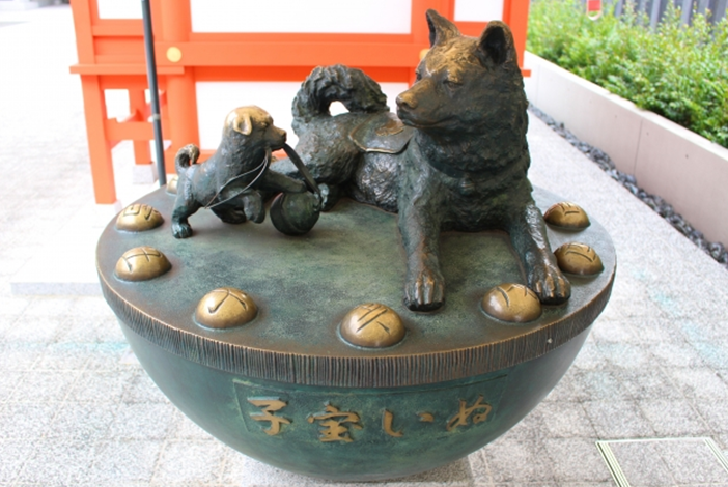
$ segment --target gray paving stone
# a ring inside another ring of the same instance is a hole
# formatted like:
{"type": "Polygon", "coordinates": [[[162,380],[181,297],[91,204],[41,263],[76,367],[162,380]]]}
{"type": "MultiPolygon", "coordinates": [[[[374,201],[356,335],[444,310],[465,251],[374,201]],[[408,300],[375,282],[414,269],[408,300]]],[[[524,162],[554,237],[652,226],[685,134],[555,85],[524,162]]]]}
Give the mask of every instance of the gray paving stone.
{"type": "Polygon", "coordinates": [[[707,433],[708,429],[704,421],[698,413],[694,409],[690,401],[683,399],[653,399],[649,400],[643,400],[638,403],[643,415],[651,425],[658,437],[701,436],[707,433]]]}
{"type": "MultiPolygon", "coordinates": [[[[604,344],[616,343],[620,344],[639,343],[639,341],[635,335],[633,327],[630,323],[620,319],[608,320],[603,319],[603,314],[595,323],[591,335],[597,343],[604,344]]],[[[613,309],[611,306],[609,309],[613,309]]]]}
{"type": "Polygon", "coordinates": [[[573,382],[574,390],[574,396],[569,400],[584,401],[590,400],[611,402],[618,401],[627,401],[632,399],[630,392],[611,370],[607,366],[599,370],[578,371],[575,375],[573,382]]]}
{"type": "Polygon", "coordinates": [[[0,296],[0,316],[6,318],[16,317],[20,316],[27,307],[31,301],[31,298],[26,296],[0,296]]]}
{"type": "Polygon", "coordinates": [[[559,438],[562,437],[578,437],[587,438],[596,437],[596,432],[582,404],[577,402],[556,402],[542,404],[538,408],[541,413],[543,422],[549,433],[549,437],[559,438]]]}
{"type": "Polygon", "coordinates": [[[30,371],[23,376],[23,380],[17,386],[12,397],[12,402],[24,402],[36,404],[46,402],[50,403],[64,400],[76,381],[80,373],[71,371],[30,371]]]}
{"type": "Polygon", "coordinates": [[[675,484],[675,482],[670,469],[662,457],[662,453],[657,447],[655,442],[628,442],[614,442],[609,445],[625,477],[630,485],[642,487],[662,487],[675,484]]]}
{"type": "Polygon", "coordinates": [[[37,362],[32,367],[33,371],[79,372],[84,370],[89,360],[90,348],[86,346],[73,343],[57,343],[47,346],[37,362]]]}
{"type": "Polygon", "coordinates": [[[696,408],[711,430],[715,433],[728,433],[728,403],[724,400],[715,400],[713,401],[701,401],[696,403],[696,408]]]}
{"type": "Polygon", "coordinates": [[[584,399],[578,395],[575,383],[577,376],[582,371],[572,366],[565,374],[550,393],[544,398],[543,402],[558,402],[562,401],[571,402],[575,402],[584,399]]]}
{"type": "Polygon", "coordinates": [[[63,317],[44,317],[42,318],[24,313],[14,322],[12,326],[5,331],[4,335],[4,339],[9,342],[16,343],[26,343],[49,344],[55,341],[56,337],[61,333],[64,323],[63,317]]]}
{"type": "Polygon", "coordinates": [[[164,485],[192,484],[197,485],[219,482],[222,476],[224,465],[225,451],[226,447],[219,441],[215,439],[210,440],[180,441],[170,440],[166,442],[153,476],[152,483],[158,483],[164,485]]]}
{"type": "MultiPolygon", "coordinates": [[[[643,371],[656,362],[654,357],[644,345],[623,342],[621,343],[605,343],[600,345],[603,350],[607,362],[619,369],[631,369],[643,371]]],[[[615,375],[621,374],[621,371],[615,371],[615,375]]]]}
{"type": "Polygon", "coordinates": [[[688,484],[714,484],[719,483],[728,484],[728,471],[722,467],[716,458],[700,440],[680,440],[678,441],[666,441],[656,442],[656,447],[669,468],[677,484],[681,485],[688,484]]]}
{"type": "Polygon", "coordinates": [[[113,342],[97,344],[91,344],[89,351],[89,360],[85,367],[89,371],[102,372],[125,371],[130,374],[141,369],[141,367],[131,351],[130,346],[125,342],[113,342]],[[133,357],[132,361],[129,357],[133,357]]]}
{"type": "Polygon", "coordinates": [[[27,372],[8,371],[0,375],[0,403],[5,402],[12,397],[16,389],[21,382],[22,378],[27,372]]]}
{"type": "Polygon", "coordinates": [[[550,459],[544,453],[544,446],[540,441],[522,440],[511,437],[501,437],[480,451],[495,483],[514,483],[518,484],[533,483],[547,483],[556,481],[550,459]]]}
{"type": "Polygon", "coordinates": [[[84,482],[99,485],[106,485],[110,482],[117,482],[140,481],[148,485],[162,449],[163,440],[136,440],[120,439],[109,441],[97,442],[94,452],[94,462],[78,479],[79,483],[84,482]]]}
{"type": "Polygon", "coordinates": [[[65,342],[84,343],[123,342],[124,338],[120,328],[115,318],[106,317],[68,316],[65,322],[63,331],[59,334],[58,341],[65,342]]]}
{"type": "Polygon", "coordinates": [[[35,450],[34,442],[27,439],[0,439],[0,458],[3,458],[0,462],[0,483],[7,483],[9,485],[17,480],[22,469],[35,450]]]}
{"type": "Polygon", "coordinates": [[[645,344],[645,348],[664,366],[673,367],[699,367],[704,365],[703,360],[694,347],[686,342],[661,342],[659,343],[645,344]]]}
{"type": "Polygon", "coordinates": [[[124,387],[133,376],[134,371],[129,370],[125,371],[88,371],[84,372],[74,385],[66,400],[78,402],[93,402],[99,404],[114,404],[119,402],[123,394],[124,387]]]}
{"type": "Polygon", "coordinates": [[[728,399],[728,385],[723,378],[720,377],[716,371],[706,367],[698,368],[665,368],[666,371],[677,388],[685,397],[711,401],[718,401],[728,399]]]}
{"type": "Polygon", "coordinates": [[[692,348],[695,348],[703,363],[709,367],[715,369],[728,369],[728,347],[726,347],[726,339],[721,340],[707,341],[691,341],[692,348]]]}
{"type": "Polygon", "coordinates": [[[45,346],[33,343],[17,342],[10,343],[5,341],[0,344],[0,370],[5,371],[26,371],[31,369],[43,355],[45,350],[45,346]]]}
{"type": "Polygon", "coordinates": [[[84,441],[90,444],[94,441],[108,439],[108,431],[114,420],[114,411],[94,403],[87,403],[65,402],[58,409],[46,433],[46,437],[60,443],[69,440],[84,441]]]}
{"type": "Polygon", "coordinates": [[[524,441],[533,441],[542,439],[548,436],[548,431],[543,420],[541,408],[538,407],[533,410],[522,420],[505,433],[500,438],[505,438],[524,441]]]}
{"type": "Polygon", "coordinates": [[[83,441],[71,441],[67,440],[59,441],[55,439],[40,439],[35,444],[34,453],[29,459],[19,476],[19,481],[23,482],[36,483],[42,485],[74,485],[75,481],[84,473],[93,460],[94,456],[93,444],[83,441]]]}
{"type": "Polygon", "coordinates": [[[58,408],[58,403],[48,403],[44,402],[40,404],[26,403],[14,403],[10,402],[0,406],[0,430],[3,434],[2,438],[7,440],[14,439],[22,439],[26,441],[32,441],[45,435],[58,408]]]}
{"type": "Polygon", "coordinates": [[[110,426],[109,435],[114,438],[135,439],[165,439],[170,434],[175,417],[175,408],[170,404],[138,403],[122,403],[116,406],[114,413],[115,418],[110,426]]]}
{"type": "Polygon", "coordinates": [[[176,411],[174,422],[170,435],[171,438],[183,440],[209,440],[213,438],[212,436],[197,425],[184,414],[180,411],[176,411]]]}
{"type": "Polygon", "coordinates": [[[611,478],[608,468],[597,451],[593,439],[579,438],[547,438],[544,444],[544,452],[551,460],[555,476],[563,486],[575,483],[608,482],[611,478]]]}
{"type": "Polygon", "coordinates": [[[633,401],[599,401],[587,401],[583,403],[588,416],[597,432],[597,437],[601,439],[636,438],[654,436],[655,432],[650,422],[645,419],[641,411],[633,401]]]}
{"type": "Polygon", "coordinates": [[[662,369],[653,367],[640,370],[622,370],[619,374],[619,379],[632,397],[638,400],[654,398],[673,399],[682,399],[683,395],[675,386],[662,369]]]}
{"type": "Polygon", "coordinates": [[[596,331],[601,325],[600,323],[596,323],[592,332],[589,338],[585,343],[574,362],[573,367],[584,370],[590,370],[599,369],[603,367],[608,358],[601,346],[593,337],[596,331]]]}
{"type": "Polygon", "coordinates": [[[128,403],[169,403],[169,401],[159,388],[146,373],[141,369],[137,369],[128,382],[123,385],[123,392],[121,400],[128,403]]]}

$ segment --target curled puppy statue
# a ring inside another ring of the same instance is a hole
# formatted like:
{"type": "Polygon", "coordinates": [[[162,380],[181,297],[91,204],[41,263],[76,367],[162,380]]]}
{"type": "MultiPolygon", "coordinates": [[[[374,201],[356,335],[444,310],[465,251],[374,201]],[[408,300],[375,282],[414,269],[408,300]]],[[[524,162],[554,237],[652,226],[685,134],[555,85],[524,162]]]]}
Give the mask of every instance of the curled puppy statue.
{"type": "Polygon", "coordinates": [[[269,170],[272,151],[285,148],[286,132],[274,125],[272,117],[266,111],[254,106],[236,108],[228,114],[224,124],[222,140],[216,152],[205,163],[197,164],[200,149],[192,143],[178,150],[174,162],[178,174],[177,195],[172,215],[172,232],[175,238],[187,238],[193,234],[188,218],[200,208],[210,208],[224,223],[239,224],[248,221],[259,223],[264,222],[265,214],[261,193],[302,193],[307,191],[306,183],[269,170]]]}

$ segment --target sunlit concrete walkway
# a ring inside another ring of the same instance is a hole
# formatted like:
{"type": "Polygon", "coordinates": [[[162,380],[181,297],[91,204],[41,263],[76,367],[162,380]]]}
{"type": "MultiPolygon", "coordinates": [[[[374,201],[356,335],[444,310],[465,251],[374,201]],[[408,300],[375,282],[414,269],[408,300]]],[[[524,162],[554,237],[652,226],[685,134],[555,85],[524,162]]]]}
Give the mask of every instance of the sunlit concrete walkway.
{"type": "MultiPolygon", "coordinates": [[[[283,486],[320,484],[255,462],[231,450],[196,427],[167,401],[138,365],[109,310],[93,285],[93,248],[97,235],[114,214],[113,208],[93,205],[79,78],[68,75],[68,66],[77,60],[70,7],[56,7],[16,13],[0,12],[0,347],[0,486],[283,486]]],[[[596,440],[677,438],[683,440],[613,443],[611,450],[631,486],[728,486],[728,473],[704,442],[684,438],[708,437],[719,451],[728,449],[728,273],[539,121],[532,118],[530,138],[533,159],[532,182],[579,204],[612,233],[618,257],[617,277],[610,306],[598,320],[577,361],[551,395],[520,424],[485,449],[450,465],[395,484],[401,486],[536,486],[603,487],[615,485],[610,470],[594,444],[596,440]]],[[[121,180],[131,180],[128,150],[115,150],[121,180]]],[[[122,205],[151,188],[126,185],[119,192],[122,205]]]]}

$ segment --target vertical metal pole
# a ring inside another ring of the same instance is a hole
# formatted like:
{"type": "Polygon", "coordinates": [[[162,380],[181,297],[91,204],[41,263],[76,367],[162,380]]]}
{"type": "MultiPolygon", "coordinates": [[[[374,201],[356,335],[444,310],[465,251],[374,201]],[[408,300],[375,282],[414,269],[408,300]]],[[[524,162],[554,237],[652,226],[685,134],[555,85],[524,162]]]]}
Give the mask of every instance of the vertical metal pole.
{"type": "Polygon", "coordinates": [[[151,109],[151,116],[155,141],[158,175],[160,187],[166,185],[166,173],[160,111],[158,81],[151,20],[151,16],[149,0],[141,0],[143,19],[147,74],[150,95],[151,109]]]}

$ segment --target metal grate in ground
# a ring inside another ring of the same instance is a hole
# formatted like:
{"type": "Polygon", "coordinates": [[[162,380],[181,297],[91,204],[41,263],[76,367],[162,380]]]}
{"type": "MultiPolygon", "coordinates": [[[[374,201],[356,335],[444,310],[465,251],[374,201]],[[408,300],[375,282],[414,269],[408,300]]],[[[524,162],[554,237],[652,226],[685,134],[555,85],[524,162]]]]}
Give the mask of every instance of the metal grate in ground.
{"type": "Polygon", "coordinates": [[[611,440],[597,441],[596,446],[607,464],[618,487],[728,487],[728,459],[712,439],[705,437],[696,438],[676,438],[611,440]]]}

